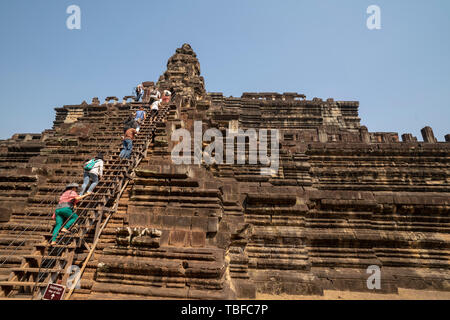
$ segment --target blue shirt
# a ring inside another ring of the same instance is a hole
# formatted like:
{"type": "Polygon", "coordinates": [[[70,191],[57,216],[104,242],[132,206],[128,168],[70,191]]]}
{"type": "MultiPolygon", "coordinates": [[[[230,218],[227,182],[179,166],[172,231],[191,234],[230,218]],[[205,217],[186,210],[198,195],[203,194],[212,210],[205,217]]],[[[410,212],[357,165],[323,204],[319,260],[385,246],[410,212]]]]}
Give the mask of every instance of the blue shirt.
{"type": "Polygon", "coordinates": [[[140,119],[144,119],[145,111],[138,110],[136,113],[136,115],[135,120],[140,119]]]}

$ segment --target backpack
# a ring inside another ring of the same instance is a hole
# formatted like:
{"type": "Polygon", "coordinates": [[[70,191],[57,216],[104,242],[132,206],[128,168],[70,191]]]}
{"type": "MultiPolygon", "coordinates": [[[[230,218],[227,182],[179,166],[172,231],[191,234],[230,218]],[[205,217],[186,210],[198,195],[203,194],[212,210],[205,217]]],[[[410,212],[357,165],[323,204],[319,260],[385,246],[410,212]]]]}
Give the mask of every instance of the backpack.
{"type": "Polygon", "coordinates": [[[84,167],[84,170],[89,171],[93,168],[96,162],[96,160],[95,159],[91,159],[84,167]]]}

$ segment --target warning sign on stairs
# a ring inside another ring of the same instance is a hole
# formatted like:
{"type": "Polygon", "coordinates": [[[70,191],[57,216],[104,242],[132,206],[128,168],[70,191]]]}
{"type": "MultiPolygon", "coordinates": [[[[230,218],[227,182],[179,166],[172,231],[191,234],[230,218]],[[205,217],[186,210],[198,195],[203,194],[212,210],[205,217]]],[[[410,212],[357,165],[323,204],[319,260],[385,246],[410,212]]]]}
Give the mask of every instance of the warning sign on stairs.
{"type": "Polygon", "coordinates": [[[45,291],[43,298],[45,300],[61,300],[64,294],[65,290],[65,286],[57,284],[51,283],[49,283],[45,291]]]}

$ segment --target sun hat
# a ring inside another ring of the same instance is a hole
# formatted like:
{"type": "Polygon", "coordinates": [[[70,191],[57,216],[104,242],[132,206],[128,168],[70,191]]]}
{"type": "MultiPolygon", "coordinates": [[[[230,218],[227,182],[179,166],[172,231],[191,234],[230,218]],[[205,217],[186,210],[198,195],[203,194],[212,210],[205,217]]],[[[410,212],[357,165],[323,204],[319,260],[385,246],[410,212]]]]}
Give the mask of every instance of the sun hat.
{"type": "Polygon", "coordinates": [[[69,189],[74,188],[78,188],[79,186],[79,184],[75,183],[71,183],[66,186],[66,190],[69,189]]]}

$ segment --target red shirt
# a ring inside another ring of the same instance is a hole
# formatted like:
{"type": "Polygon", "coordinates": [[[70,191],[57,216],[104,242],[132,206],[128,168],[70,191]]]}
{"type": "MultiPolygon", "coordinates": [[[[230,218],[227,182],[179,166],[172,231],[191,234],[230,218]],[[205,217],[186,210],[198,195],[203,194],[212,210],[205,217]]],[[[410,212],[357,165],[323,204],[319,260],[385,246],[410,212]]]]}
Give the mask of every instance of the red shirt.
{"type": "Polygon", "coordinates": [[[133,140],[137,132],[134,128],[131,128],[126,131],[124,136],[124,140],[131,139],[129,140],[133,140]]]}
{"type": "Polygon", "coordinates": [[[59,203],[73,202],[74,205],[79,202],[76,200],[74,200],[78,195],[75,191],[71,190],[67,190],[60,196],[59,203]]]}

